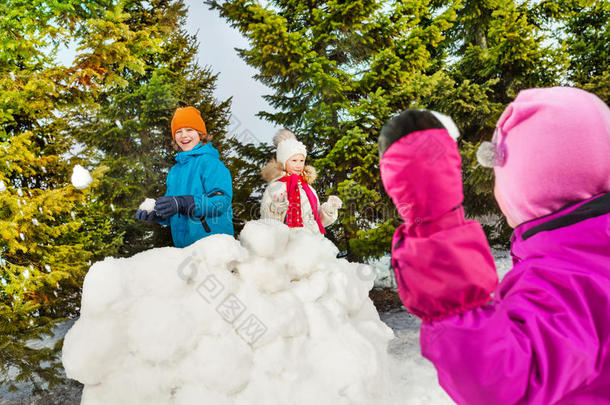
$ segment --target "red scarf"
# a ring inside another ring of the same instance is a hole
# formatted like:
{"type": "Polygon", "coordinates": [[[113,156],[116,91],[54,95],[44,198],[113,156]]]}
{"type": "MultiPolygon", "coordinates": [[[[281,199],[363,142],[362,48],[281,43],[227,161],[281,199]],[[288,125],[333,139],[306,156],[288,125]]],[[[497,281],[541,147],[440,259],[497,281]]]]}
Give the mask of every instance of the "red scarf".
{"type": "Polygon", "coordinates": [[[285,182],[287,185],[287,193],[289,204],[288,210],[286,216],[286,223],[290,228],[299,227],[304,227],[303,223],[301,206],[299,184],[300,183],[308,198],[315,219],[322,234],[327,233],[321,223],[318,213],[318,202],[315,195],[307,183],[303,180],[302,176],[295,174],[280,177],[279,181],[285,182]]]}

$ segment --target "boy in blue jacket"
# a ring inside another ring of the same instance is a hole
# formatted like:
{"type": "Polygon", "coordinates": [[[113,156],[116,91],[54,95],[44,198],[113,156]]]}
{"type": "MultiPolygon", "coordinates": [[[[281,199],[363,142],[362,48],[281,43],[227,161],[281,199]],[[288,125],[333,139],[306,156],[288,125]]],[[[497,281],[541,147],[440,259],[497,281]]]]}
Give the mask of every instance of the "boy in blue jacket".
{"type": "Polygon", "coordinates": [[[214,234],[225,234],[234,235],[232,219],[232,179],[229,171],[219,159],[219,153],[212,145],[199,111],[193,107],[177,108],[172,120],[171,127],[175,148],[180,151],[175,158],[177,162],[170,170],[166,181],[167,193],[156,200],[154,211],[137,210],[136,218],[140,220],[159,223],[163,225],[170,225],[175,247],[185,247],[204,237],[214,234]]]}

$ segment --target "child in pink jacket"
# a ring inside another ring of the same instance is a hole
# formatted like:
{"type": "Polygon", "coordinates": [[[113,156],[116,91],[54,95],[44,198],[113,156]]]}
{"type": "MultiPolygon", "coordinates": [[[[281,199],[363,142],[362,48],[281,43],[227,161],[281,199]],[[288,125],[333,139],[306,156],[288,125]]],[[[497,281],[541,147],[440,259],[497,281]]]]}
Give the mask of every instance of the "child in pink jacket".
{"type": "Polygon", "coordinates": [[[460,158],[456,144],[449,134],[450,122],[429,111],[407,110],[384,126],[379,139],[381,176],[385,187],[405,222],[397,230],[393,239],[392,260],[401,299],[408,310],[423,319],[420,338],[422,354],[435,365],[441,385],[458,404],[610,404],[610,109],[594,95],[573,87],[523,90],[500,116],[492,143],[480,149],[479,158],[495,169],[495,197],[510,225],[515,228],[511,249],[514,267],[499,284],[487,241],[479,223],[464,218],[460,158]]]}

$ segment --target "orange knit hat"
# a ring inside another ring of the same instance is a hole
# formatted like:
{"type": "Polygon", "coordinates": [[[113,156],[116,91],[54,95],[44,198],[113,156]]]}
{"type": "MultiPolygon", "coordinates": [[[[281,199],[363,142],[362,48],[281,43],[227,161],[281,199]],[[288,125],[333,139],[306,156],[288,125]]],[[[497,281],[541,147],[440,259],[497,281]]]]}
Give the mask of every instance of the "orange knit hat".
{"type": "Polygon", "coordinates": [[[175,139],[175,134],[178,129],[185,128],[192,128],[207,135],[207,131],[203,120],[201,117],[201,113],[195,108],[191,106],[187,106],[189,107],[177,108],[174,114],[171,124],[172,137],[175,139]]]}

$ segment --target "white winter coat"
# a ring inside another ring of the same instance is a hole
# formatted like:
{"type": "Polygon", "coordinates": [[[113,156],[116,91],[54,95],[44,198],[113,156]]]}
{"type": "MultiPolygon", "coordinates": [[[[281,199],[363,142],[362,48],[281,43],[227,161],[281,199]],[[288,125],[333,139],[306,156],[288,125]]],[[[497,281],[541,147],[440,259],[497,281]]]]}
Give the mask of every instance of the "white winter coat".
{"type": "MultiPolygon", "coordinates": [[[[287,195],[287,189],[286,182],[277,181],[286,175],[280,163],[272,159],[263,169],[262,173],[264,180],[269,183],[263,195],[261,205],[261,219],[274,219],[283,223],[286,216],[286,211],[282,212],[278,212],[274,207],[274,196],[280,196],[282,193],[287,195]]],[[[305,166],[303,178],[304,177],[307,181],[312,191],[316,198],[316,203],[318,206],[318,213],[322,226],[326,227],[337,221],[338,210],[328,203],[320,204],[317,194],[311,185],[317,176],[315,169],[311,166],[305,166]]],[[[314,233],[320,233],[320,231],[307,196],[301,185],[299,185],[301,204],[301,211],[304,229],[314,233]]]]}

